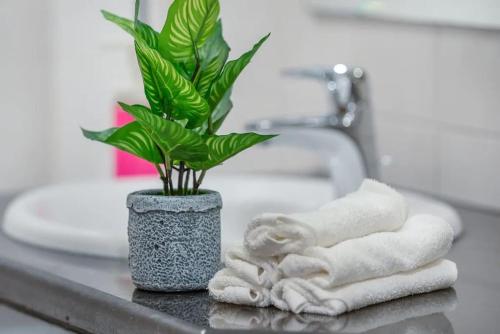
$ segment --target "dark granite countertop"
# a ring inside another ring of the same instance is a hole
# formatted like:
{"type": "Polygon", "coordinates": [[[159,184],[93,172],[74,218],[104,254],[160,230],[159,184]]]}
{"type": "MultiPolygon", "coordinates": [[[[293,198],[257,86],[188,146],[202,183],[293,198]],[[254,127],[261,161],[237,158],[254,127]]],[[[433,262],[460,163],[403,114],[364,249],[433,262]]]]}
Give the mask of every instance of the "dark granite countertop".
{"type": "MultiPolygon", "coordinates": [[[[247,331],[325,331],[339,333],[498,333],[500,329],[500,215],[472,209],[459,209],[465,225],[465,234],[456,242],[447,258],[457,262],[460,277],[454,288],[424,295],[406,298],[370,307],[335,318],[310,315],[294,315],[271,308],[262,309],[217,303],[208,296],[207,292],[173,293],[152,293],[136,290],[130,279],[126,261],[99,258],[65,253],[39,248],[11,240],[0,232],[0,300],[11,305],[79,332],[90,333],[206,333],[223,331],[225,333],[247,331]]],[[[9,197],[0,198],[0,215],[9,197]]]]}

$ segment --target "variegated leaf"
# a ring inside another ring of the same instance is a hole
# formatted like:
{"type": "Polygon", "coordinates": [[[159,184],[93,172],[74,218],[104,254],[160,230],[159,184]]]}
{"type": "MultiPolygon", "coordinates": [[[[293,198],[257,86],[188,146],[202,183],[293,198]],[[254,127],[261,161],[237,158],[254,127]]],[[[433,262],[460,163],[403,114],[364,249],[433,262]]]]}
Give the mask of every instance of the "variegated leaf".
{"type": "Polygon", "coordinates": [[[193,70],[195,63],[195,57],[198,50],[205,42],[212,33],[215,27],[220,10],[219,0],[174,0],[169,9],[166,21],[160,35],[159,50],[162,56],[170,60],[175,63],[185,63],[188,69],[193,70]]]}
{"type": "Polygon", "coordinates": [[[132,122],[120,128],[112,128],[102,131],[91,131],[82,129],[83,134],[86,138],[108,144],[143,159],[156,164],[162,163],[163,160],[160,151],[145,129],[137,122],[132,122]]]}
{"type": "Polygon", "coordinates": [[[144,81],[145,90],[154,113],[158,114],[157,109],[159,108],[175,119],[181,120],[188,119],[187,128],[194,128],[200,126],[207,118],[209,114],[209,107],[207,101],[202,98],[192,83],[179,74],[175,68],[169,61],[164,59],[156,50],[150,48],[144,43],[136,40],[136,49],[144,81]]]}
{"type": "Polygon", "coordinates": [[[211,127],[210,131],[207,131],[209,127],[208,120],[200,127],[193,130],[202,135],[207,135],[205,134],[211,135],[216,133],[219,129],[223,123],[233,106],[231,99],[230,100],[231,91],[228,91],[217,107],[213,111],[211,114],[211,127]]]}
{"type": "Polygon", "coordinates": [[[260,135],[255,133],[233,134],[219,136],[215,135],[211,136],[206,139],[206,144],[208,147],[208,159],[202,161],[189,163],[190,167],[196,170],[207,170],[221,164],[226,160],[246,149],[257,144],[275,137],[275,135],[260,135]]]}
{"type": "Polygon", "coordinates": [[[157,115],[162,116],[167,112],[166,108],[165,97],[163,92],[158,85],[155,75],[155,68],[150,64],[149,60],[139,48],[137,41],[135,47],[138,63],[141,73],[143,79],[144,91],[152,112],[157,115]]]}
{"type": "Polygon", "coordinates": [[[223,71],[213,84],[210,91],[209,102],[212,109],[216,107],[229,89],[230,89],[244,68],[248,65],[252,58],[264,42],[269,38],[269,34],[264,37],[249,51],[236,60],[230,61],[225,65],[223,71]]]}
{"type": "Polygon", "coordinates": [[[135,24],[133,20],[121,17],[107,11],[101,10],[102,14],[106,20],[114,23],[134,37],[136,40],[140,39],[144,41],[150,48],[157,49],[158,47],[158,43],[159,33],[152,28],[148,25],[140,21],[135,24]]]}
{"type": "Polygon", "coordinates": [[[212,83],[220,73],[228,57],[230,49],[223,37],[222,30],[222,22],[219,20],[212,34],[200,50],[200,56],[201,60],[199,77],[197,79],[196,86],[198,90],[203,97],[206,97],[212,83]]]}
{"type": "Polygon", "coordinates": [[[167,120],[155,115],[146,107],[138,105],[128,105],[120,102],[120,105],[124,110],[132,115],[144,128],[148,130],[152,138],[158,146],[162,149],[163,153],[172,159],[186,161],[198,161],[206,159],[208,154],[208,149],[202,137],[193,131],[186,129],[181,125],[176,122],[167,120]]]}
{"type": "Polygon", "coordinates": [[[233,104],[230,98],[231,94],[231,90],[229,90],[213,111],[211,115],[212,123],[212,132],[215,133],[219,130],[233,106],[233,104]]]}

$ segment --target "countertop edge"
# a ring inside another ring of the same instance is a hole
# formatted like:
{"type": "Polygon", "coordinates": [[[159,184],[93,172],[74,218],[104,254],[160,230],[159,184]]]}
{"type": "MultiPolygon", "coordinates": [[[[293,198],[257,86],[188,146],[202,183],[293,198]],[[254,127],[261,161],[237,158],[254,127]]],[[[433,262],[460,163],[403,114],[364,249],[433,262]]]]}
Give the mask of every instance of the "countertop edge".
{"type": "Polygon", "coordinates": [[[102,292],[92,288],[32,267],[4,258],[0,256],[0,299],[33,313],[38,314],[57,323],[69,328],[84,332],[99,334],[120,333],[128,334],[147,333],[202,333],[203,329],[165,314],[102,292]]]}

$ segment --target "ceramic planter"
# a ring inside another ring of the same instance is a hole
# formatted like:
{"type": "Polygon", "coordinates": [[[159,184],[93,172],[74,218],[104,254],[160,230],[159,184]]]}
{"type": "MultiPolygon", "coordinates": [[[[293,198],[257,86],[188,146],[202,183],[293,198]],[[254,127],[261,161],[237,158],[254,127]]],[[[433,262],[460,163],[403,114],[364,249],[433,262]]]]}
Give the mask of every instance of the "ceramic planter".
{"type": "Polygon", "coordinates": [[[203,191],[200,195],[192,196],[161,196],[160,191],[146,190],[129,194],[127,198],[127,206],[129,210],[128,236],[129,242],[129,263],[133,282],[138,288],[151,291],[184,291],[206,289],[209,281],[219,268],[221,247],[220,226],[220,210],[222,206],[222,201],[219,193],[212,191],[203,191]]]}

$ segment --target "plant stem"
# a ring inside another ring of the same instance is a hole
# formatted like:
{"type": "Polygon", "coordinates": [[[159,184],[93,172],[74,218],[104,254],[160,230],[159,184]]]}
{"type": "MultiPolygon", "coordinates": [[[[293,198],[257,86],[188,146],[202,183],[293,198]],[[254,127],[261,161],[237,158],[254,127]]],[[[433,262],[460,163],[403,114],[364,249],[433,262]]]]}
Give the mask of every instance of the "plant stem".
{"type": "Polygon", "coordinates": [[[186,175],[184,183],[184,189],[183,191],[184,195],[187,195],[188,193],[189,182],[191,169],[187,169],[186,171],[186,175]]]}
{"type": "Polygon", "coordinates": [[[193,174],[192,189],[192,194],[194,195],[196,194],[196,190],[197,178],[196,172],[197,171],[193,170],[193,174]]]}
{"type": "Polygon", "coordinates": [[[198,192],[200,185],[201,185],[206,174],[206,170],[203,170],[200,175],[200,176],[195,185],[194,193],[197,194],[198,194],[198,192]]]}
{"type": "Polygon", "coordinates": [[[173,195],[174,187],[173,189],[172,178],[172,174],[171,172],[172,170],[168,160],[166,159],[164,159],[165,178],[167,180],[164,182],[168,183],[168,187],[169,189],[168,193],[169,195],[173,195]]]}
{"type": "Polygon", "coordinates": [[[185,168],[185,164],[182,160],[179,164],[178,181],[177,191],[179,195],[182,195],[183,189],[183,177],[185,168]]]}
{"type": "Polygon", "coordinates": [[[169,185],[170,193],[170,195],[174,195],[174,189],[172,179],[172,169],[169,169],[168,176],[167,175],[169,185]]]}
{"type": "Polygon", "coordinates": [[[154,164],[158,172],[163,183],[163,195],[167,196],[169,191],[168,188],[168,182],[159,164],[154,164]]]}
{"type": "Polygon", "coordinates": [[[154,165],[156,168],[160,176],[161,179],[162,177],[162,180],[165,176],[159,164],[154,164],[154,165]]]}
{"type": "Polygon", "coordinates": [[[213,126],[211,116],[212,116],[211,114],[208,118],[207,123],[208,123],[207,130],[208,134],[213,134],[213,126]]]}

